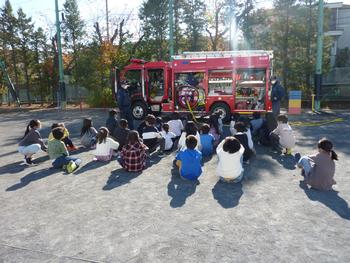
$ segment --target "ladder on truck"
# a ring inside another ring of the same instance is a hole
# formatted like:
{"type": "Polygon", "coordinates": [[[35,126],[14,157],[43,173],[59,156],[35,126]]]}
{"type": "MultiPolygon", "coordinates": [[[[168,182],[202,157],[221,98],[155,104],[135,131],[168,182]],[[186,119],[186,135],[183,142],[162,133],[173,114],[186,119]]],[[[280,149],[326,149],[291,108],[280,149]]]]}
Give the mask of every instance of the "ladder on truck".
{"type": "Polygon", "coordinates": [[[180,55],[176,55],[172,57],[174,60],[185,59],[197,59],[212,58],[216,58],[237,57],[242,57],[263,56],[268,56],[270,60],[273,58],[273,51],[259,50],[241,50],[237,51],[211,51],[189,52],[184,52],[180,55]]]}

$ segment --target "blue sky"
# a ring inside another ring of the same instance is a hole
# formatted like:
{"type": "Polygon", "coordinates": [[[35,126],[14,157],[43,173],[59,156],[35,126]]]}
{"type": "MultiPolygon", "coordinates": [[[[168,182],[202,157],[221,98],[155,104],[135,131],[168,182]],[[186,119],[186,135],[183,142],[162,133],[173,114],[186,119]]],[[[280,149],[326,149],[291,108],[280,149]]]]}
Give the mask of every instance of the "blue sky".
{"type": "MultiPolygon", "coordinates": [[[[54,34],[55,8],[55,0],[10,0],[15,11],[20,7],[22,7],[25,13],[31,16],[36,25],[44,28],[53,34],[54,34]]],[[[91,28],[92,23],[99,21],[102,27],[105,25],[105,0],[77,0],[81,14],[83,18],[91,28]]],[[[138,9],[143,0],[108,0],[111,17],[111,24],[118,22],[113,20],[113,14],[127,14],[132,13],[133,17],[129,23],[134,30],[138,27],[137,17],[138,9]]],[[[59,0],[59,8],[63,9],[63,4],[65,0],[59,0]]],[[[344,0],[343,3],[350,4],[350,0],[344,0]]],[[[340,2],[335,0],[330,1],[331,2],[340,2]]],[[[266,1],[257,1],[261,3],[266,1]]],[[[3,3],[5,0],[1,0],[3,3]]]]}
{"type": "MultiPolygon", "coordinates": [[[[27,15],[31,16],[36,25],[44,28],[49,31],[54,31],[55,13],[55,0],[10,0],[14,10],[16,10],[21,7],[27,15]]],[[[99,21],[103,27],[105,24],[104,20],[105,10],[105,0],[77,0],[82,18],[85,19],[88,25],[98,21],[99,21]]],[[[126,14],[133,13],[134,17],[137,16],[138,8],[142,1],[140,0],[108,0],[108,2],[111,18],[113,14],[126,14]]],[[[63,9],[63,4],[65,0],[58,0],[59,5],[59,9],[63,9]]],[[[113,24],[113,17],[110,22],[113,24]]],[[[1,0],[2,3],[6,0],[1,0]]]]}

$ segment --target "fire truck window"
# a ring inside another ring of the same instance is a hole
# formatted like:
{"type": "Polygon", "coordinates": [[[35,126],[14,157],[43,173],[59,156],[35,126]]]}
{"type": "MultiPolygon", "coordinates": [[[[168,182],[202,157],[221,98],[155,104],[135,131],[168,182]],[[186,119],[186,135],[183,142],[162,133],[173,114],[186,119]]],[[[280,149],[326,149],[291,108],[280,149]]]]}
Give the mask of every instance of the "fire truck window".
{"type": "Polygon", "coordinates": [[[209,70],[208,81],[208,88],[209,96],[228,95],[232,95],[232,71],[230,70],[209,70]]]}
{"type": "Polygon", "coordinates": [[[236,95],[235,99],[236,101],[235,108],[241,110],[265,110],[266,74],[266,69],[238,69],[235,76],[236,86],[236,95]]]}
{"type": "Polygon", "coordinates": [[[148,77],[149,85],[148,85],[150,97],[154,99],[162,99],[164,95],[164,73],[163,69],[151,69],[149,70],[148,71],[148,77]]]}
{"type": "Polygon", "coordinates": [[[141,92],[142,90],[142,83],[141,85],[142,79],[141,74],[141,70],[130,70],[124,73],[126,74],[124,75],[126,83],[129,85],[130,85],[129,90],[129,91],[134,92],[141,92]]]}

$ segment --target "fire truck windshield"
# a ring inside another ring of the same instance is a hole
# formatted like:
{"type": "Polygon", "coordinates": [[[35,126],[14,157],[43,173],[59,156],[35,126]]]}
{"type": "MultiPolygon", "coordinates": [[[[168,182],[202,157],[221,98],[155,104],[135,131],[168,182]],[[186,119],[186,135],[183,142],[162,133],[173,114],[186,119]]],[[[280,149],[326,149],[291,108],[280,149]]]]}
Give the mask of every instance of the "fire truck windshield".
{"type": "Polygon", "coordinates": [[[133,93],[136,92],[141,92],[142,87],[142,83],[141,70],[128,70],[130,71],[126,71],[124,75],[124,80],[127,85],[129,85],[129,91],[133,93]]]}

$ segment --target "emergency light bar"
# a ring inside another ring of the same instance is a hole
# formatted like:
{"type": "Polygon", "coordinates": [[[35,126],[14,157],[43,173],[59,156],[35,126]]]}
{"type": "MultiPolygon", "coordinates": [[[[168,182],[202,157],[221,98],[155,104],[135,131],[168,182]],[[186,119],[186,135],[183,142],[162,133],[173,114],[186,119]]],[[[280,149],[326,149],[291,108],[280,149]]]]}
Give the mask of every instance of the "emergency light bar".
{"type": "Polygon", "coordinates": [[[172,56],[173,60],[188,59],[193,59],[197,58],[201,59],[206,58],[211,58],[232,57],[239,57],[260,56],[268,56],[271,60],[273,57],[273,51],[257,50],[241,50],[237,51],[212,51],[190,52],[183,52],[183,54],[179,55],[172,56]]]}

